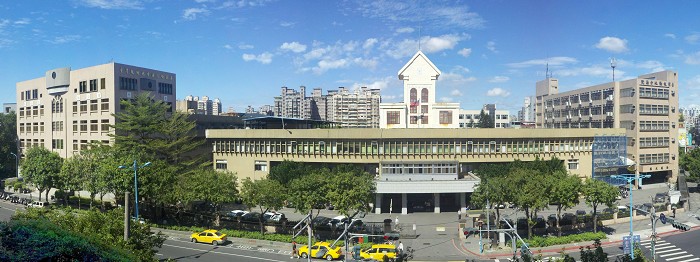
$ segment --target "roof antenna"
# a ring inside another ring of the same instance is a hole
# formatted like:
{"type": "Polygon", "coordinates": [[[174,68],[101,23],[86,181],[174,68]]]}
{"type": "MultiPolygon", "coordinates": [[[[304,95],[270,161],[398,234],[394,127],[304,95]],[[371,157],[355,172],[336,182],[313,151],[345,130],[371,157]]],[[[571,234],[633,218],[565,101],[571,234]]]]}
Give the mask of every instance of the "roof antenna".
{"type": "Polygon", "coordinates": [[[546,64],[546,71],[545,75],[546,79],[549,79],[551,77],[549,72],[548,65],[548,61],[546,64]]]}

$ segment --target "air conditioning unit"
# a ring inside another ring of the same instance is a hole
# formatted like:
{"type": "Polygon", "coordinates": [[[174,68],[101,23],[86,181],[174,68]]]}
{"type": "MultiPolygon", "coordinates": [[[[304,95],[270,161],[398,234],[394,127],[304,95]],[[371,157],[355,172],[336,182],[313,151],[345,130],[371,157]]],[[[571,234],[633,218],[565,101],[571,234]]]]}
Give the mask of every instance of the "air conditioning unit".
{"type": "Polygon", "coordinates": [[[613,112],[608,112],[605,114],[609,117],[612,117],[613,116],[613,112]]]}
{"type": "Polygon", "coordinates": [[[609,95],[607,98],[607,101],[613,101],[613,95],[609,95]]]}

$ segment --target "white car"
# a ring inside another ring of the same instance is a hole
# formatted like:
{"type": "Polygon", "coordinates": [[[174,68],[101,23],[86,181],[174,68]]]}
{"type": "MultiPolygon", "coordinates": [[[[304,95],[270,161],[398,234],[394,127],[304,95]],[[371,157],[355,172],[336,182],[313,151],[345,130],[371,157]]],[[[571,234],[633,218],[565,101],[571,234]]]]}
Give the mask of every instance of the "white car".
{"type": "Polygon", "coordinates": [[[35,201],[27,205],[27,207],[46,208],[48,208],[49,204],[50,203],[46,202],[35,201]]]}
{"type": "Polygon", "coordinates": [[[275,212],[267,212],[263,214],[263,219],[264,221],[273,222],[281,222],[282,219],[286,217],[285,216],[283,213],[275,212]]]}

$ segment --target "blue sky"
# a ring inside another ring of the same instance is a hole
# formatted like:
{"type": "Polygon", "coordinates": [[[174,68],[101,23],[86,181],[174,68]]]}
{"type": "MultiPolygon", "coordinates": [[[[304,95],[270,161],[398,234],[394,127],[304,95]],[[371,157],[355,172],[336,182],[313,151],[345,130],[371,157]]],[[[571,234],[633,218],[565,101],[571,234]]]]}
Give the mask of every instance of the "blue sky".
{"type": "Polygon", "coordinates": [[[615,76],[617,80],[666,69],[679,71],[680,106],[700,105],[700,21],[697,17],[700,2],[692,1],[514,1],[359,1],[175,0],[23,0],[0,1],[0,102],[14,102],[15,82],[41,77],[49,69],[68,66],[76,69],[113,61],[176,73],[178,100],[190,95],[220,98],[225,111],[230,107],[239,112],[249,105],[256,107],[272,103],[281,86],[332,89],[364,86],[380,88],[384,102],[400,102],[402,84],[397,78],[396,73],[418,49],[419,41],[422,50],[443,73],[438,82],[437,101],[460,102],[463,109],[478,109],[485,103],[496,103],[499,109],[509,109],[513,115],[521,107],[525,96],[534,95],[535,82],[544,78],[546,62],[555,77],[560,79],[560,90],[564,91],[611,81],[610,57],[618,59],[615,76]]]}

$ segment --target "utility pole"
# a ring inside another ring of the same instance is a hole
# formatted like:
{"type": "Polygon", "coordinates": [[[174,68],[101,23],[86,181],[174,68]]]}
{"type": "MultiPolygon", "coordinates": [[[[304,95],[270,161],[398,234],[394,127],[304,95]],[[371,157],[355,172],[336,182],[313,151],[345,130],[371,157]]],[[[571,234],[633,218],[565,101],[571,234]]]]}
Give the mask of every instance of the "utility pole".
{"type": "Polygon", "coordinates": [[[129,208],[129,193],[128,190],[125,194],[124,199],[125,197],[124,212],[124,241],[128,241],[129,236],[130,234],[129,230],[130,230],[129,208]]]}

